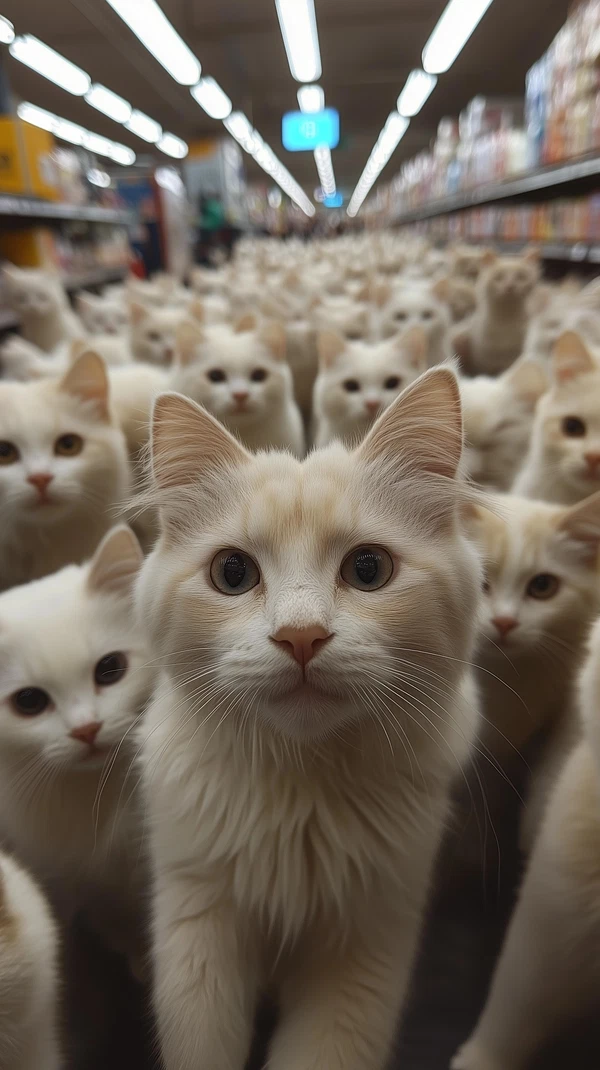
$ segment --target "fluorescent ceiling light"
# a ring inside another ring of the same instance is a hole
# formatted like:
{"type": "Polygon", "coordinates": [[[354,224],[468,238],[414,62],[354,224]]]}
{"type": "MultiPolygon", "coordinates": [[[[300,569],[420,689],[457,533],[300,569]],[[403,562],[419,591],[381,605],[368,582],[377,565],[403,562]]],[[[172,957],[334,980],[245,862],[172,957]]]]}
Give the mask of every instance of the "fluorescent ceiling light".
{"type": "Polygon", "coordinates": [[[202,66],[168,20],[155,0],[107,0],[112,9],[119,15],[146,48],[179,84],[192,86],[200,80],[202,66]]]}
{"type": "Polygon", "coordinates": [[[322,190],[326,196],[332,196],[336,191],[336,183],[334,174],[330,149],[325,146],[319,146],[314,152],[314,156],[317,169],[322,190]]]}
{"type": "Polygon", "coordinates": [[[194,98],[210,117],[221,120],[225,119],[232,113],[232,104],[230,99],[212,77],[205,77],[195,86],[190,91],[194,98]]]}
{"type": "Polygon", "coordinates": [[[8,45],[14,41],[15,35],[14,27],[11,21],[4,16],[0,16],[0,43],[8,45]]]}
{"type": "Polygon", "coordinates": [[[293,77],[299,82],[313,82],[320,77],[322,70],[314,4],[314,0],[275,0],[276,8],[290,69],[293,77]]]}
{"type": "Polygon", "coordinates": [[[401,93],[398,98],[397,105],[398,111],[402,116],[411,117],[417,115],[437,84],[437,76],[418,69],[411,72],[401,93]]]}
{"type": "Polygon", "coordinates": [[[157,141],[157,146],[161,151],[170,156],[177,159],[182,159],[187,156],[189,149],[187,143],[181,139],[170,133],[163,133],[162,137],[157,141]]]}
{"type": "Polygon", "coordinates": [[[17,113],[20,119],[47,131],[51,133],[56,137],[76,145],[82,146],[91,151],[114,160],[124,165],[129,165],[135,162],[136,154],[128,147],[93,133],[82,127],[28,102],[22,102],[17,109],[17,113]]]}
{"type": "Polygon", "coordinates": [[[85,72],[32,35],[17,36],[9,48],[10,54],[16,59],[48,79],[74,95],[83,96],[90,88],[91,80],[85,72]]]}
{"type": "Polygon", "coordinates": [[[300,87],[297,92],[297,98],[299,107],[302,112],[309,113],[313,113],[323,110],[325,100],[323,88],[317,84],[308,84],[300,87]]]}
{"type": "Polygon", "coordinates": [[[424,70],[432,75],[446,72],[452,65],[491,4],[492,0],[450,0],[426,44],[422,54],[422,62],[424,70]]]}
{"type": "Polygon", "coordinates": [[[238,111],[233,113],[223,121],[223,125],[245,151],[252,155],[256,163],[279,185],[307,216],[314,216],[315,208],[300,186],[278,159],[272,149],[268,146],[243,113],[238,111]]]}
{"type": "Polygon", "coordinates": [[[356,215],[369,192],[389,160],[407,129],[409,125],[409,119],[400,115],[396,110],[390,114],[373,149],[362,174],[353,193],[347,209],[347,213],[351,218],[356,215]]]}
{"type": "Polygon", "coordinates": [[[252,125],[245,115],[241,112],[237,111],[232,113],[224,121],[224,125],[228,131],[235,139],[239,141],[243,138],[251,139],[254,132],[252,125]]]}
{"type": "Polygon", "coordinates": [[[128,121],[124,124],[126,129],[149,143],[155,143],[162,137],[162,128],[160,124],[139,110],[134,109],[128,121]]]}
{"type": "Polygon", "coordinates": [[[125,123],[130,119],[132,112],[132,107],[126,100],[100,84],[94,83],[84,97],[86,102],[110,118],[119,123],[125,123]]]}
{"type": "Polygon", "coordinates": [[[111,184],[110,176],[104,171],[97,169],[90,169],[87,173],[87,178],[90,183],[101,188],[109,188],[111,184]]]}

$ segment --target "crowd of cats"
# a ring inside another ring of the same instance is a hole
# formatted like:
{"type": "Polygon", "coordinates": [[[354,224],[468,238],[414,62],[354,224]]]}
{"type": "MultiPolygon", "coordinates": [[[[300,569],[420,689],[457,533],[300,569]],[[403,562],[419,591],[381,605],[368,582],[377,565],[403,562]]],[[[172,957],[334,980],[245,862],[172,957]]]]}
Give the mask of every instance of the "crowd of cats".
{"type": "MultiPolygon", "coordinates": [[[[22,326],[0,348],[0,1070],[55,1070],[72,1065],[62,1022],[62,940],[77,916],[147,989],[164,1070],[244,1070],[260,995],[273,991],[280,1011],[269,1054],[270,1070],[384,1070],[404,1005],[442,836],[460,818],[465,786],[491,769],[510,781],[517,760],[529,769],[519,823],[526,873],[480,1021],[452,1061],[453,1070],[525,1070],[543,1043],[600,992],[600,280],[545,282],[535,249],[513,257],[463,243],[439,250],[420,239],[371,232],[309,242],[243,238],[226,265],[193,268],[185,282],[166,275],[128,281],[68,300],[56,275],[5,265],[3,289],[22,326]]],[[[483,823],[495,804],[490,789],[483,823]]]]}

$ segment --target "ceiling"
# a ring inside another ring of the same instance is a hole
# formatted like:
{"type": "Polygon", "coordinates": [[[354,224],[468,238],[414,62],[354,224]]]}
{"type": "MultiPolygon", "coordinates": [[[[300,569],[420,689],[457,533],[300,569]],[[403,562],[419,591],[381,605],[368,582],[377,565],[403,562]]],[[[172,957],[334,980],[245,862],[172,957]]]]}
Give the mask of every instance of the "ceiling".
{"type": "MultiPolygon", "coordinates": [[[[322,83],[327,104],[340,110],[343,143],[332,153],[338,186],[350,193],[411,69],[420,65],[421,51],[447,0],[315,0],[323,69],[322,83]]],[[[281,146],[281,115],[296,108],[296,84],[289,71],[273,0],[159,0],[161,7],[203,65],[203,73],[214,76],[238,108],[245,112],[294,176],[310,192],[317,182],[312,153],[287,153],[281,146]]],[[[175,83],[146,50],[104,0],[1,0],[0,12],[13,21],[18,33],[32,33],[87,71],[94,81],[101,82],[159,121],[164,128],[188,140],[222,133],[222,124],[210,119],[190,96],[188,89],[175,83]]],[[[522,95],[526,70],[545,50],[566,18],[569,0],[495,0],[451,70],[441,77],[430,99],[410,127],[383,175],[391,177],[402,161],[428,145],[442,116],[455,115],[475,94],[522,95]]],[[[96,111],[10,58],[3,48],[14,94],[143,152],[147,145],[96,111]]],[[[248,157],[250,175],[263,175],[248,157]]]]}

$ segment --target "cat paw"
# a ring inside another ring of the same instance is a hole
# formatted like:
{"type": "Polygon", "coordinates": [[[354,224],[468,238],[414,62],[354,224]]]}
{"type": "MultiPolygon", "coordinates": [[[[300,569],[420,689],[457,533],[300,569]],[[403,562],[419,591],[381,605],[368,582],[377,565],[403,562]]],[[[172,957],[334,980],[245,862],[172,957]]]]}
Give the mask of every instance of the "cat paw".
{"type": "Polygon", "coordinates": [[[470,1040],[460,1048],[451,1061],[450,1066],[450,1070],[508,1070],[492,1058],[476,1040],[470,1040]]]}

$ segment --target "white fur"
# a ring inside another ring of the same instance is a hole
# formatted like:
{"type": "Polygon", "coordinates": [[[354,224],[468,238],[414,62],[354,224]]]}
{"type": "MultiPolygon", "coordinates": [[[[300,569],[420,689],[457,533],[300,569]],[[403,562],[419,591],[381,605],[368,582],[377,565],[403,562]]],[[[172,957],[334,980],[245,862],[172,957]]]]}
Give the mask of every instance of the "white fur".
{"type": "Polygon", "coordinates": [[[129,326],[129,315],[123,298],[112,296],[99,296],[83,291],[77,295],[76,306],[85,328],[92,335],[123,335],[127,333],[129,326]]]}
{"type": "Polygon", "coordinates": [[[24,338],[46,352],[52,351],[59,343],[80,337],[84,334],[81,324],[70,308],[62,285],[58,277],[38,269],[22,269],[9,264],[4,266],[3,275],[7,300],[9,305],[19,317],[24,338]]]}

